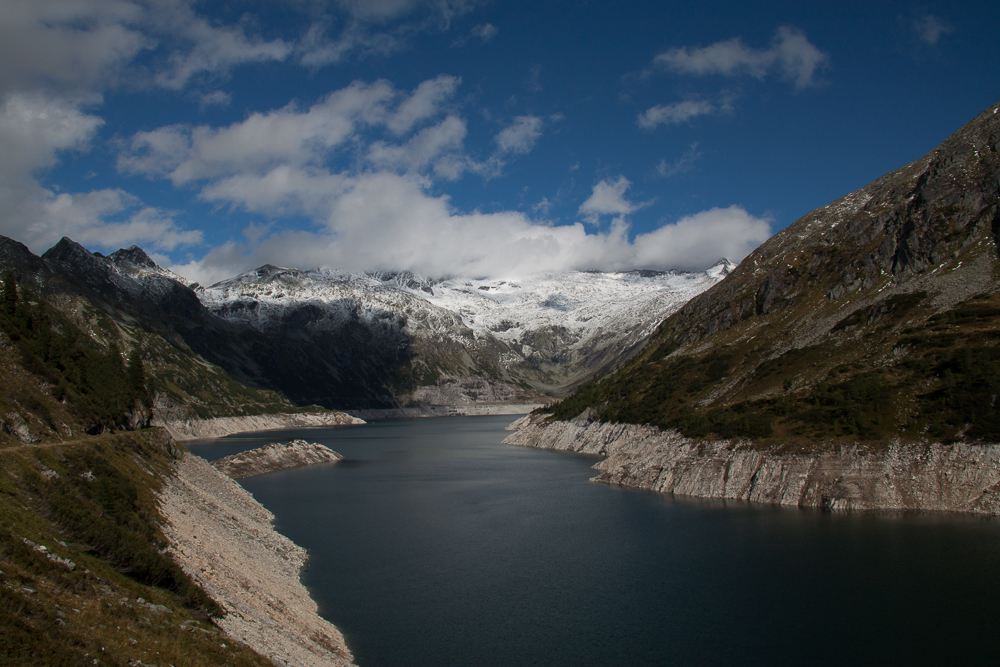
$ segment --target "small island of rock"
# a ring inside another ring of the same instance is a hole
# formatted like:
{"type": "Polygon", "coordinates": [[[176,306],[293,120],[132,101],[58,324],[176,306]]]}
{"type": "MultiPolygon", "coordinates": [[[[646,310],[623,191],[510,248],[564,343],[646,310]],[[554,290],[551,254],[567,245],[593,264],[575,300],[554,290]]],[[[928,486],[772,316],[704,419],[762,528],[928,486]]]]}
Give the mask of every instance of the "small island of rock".
{"type": "Polygon", "coordinates": [[[343,459],[342,455],[320,444],[311,443],[298,439],[285,443],[274,443],[219,459],[211,463],[215,468],[232,479],[240,479],[294,467],[339,461],[343,459]]]}

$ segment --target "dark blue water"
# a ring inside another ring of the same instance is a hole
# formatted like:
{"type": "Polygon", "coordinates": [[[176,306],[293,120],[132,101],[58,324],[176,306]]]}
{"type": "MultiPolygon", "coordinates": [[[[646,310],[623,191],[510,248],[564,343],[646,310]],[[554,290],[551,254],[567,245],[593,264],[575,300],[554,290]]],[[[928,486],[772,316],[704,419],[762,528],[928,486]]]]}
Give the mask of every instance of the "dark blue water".
{"type": "Polygon", "coordinates": [[[272,432],[191,445],[191,449],[209,460],[266,443],[298,437],[325,444],[348,458],[339,464],[293,469],[242,481],[245,487],[277,516],[276,528],[311,552],[304,579],[325,617],[342,629],[361,667],[735,665],[838,665],[997,664],[1000,654],[1000,521],[945,514],[844,514],[740,503],[683,499],[590,483],[592,457],[501,445],[510,416],[382,421],[359,427],[272,432]]]}

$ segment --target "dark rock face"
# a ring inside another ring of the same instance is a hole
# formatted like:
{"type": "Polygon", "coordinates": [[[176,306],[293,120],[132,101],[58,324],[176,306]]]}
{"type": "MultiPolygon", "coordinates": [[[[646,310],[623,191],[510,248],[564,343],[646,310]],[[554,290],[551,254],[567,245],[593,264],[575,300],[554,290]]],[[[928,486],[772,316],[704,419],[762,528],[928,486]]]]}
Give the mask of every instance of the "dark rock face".
{"type": "Polygon", "coordinates": [[[108,259],[117,266],[124,262],[130,263],[136,266],[147,268],[156,268],[156,264],[142,249],[135,245],[125,249],[121,249],[108,256],[108,259]]]}
{"type": "MultiPolygon", "coordinates": [[[[295,403],[348,408],[387,408],[397,406],[391,388],[409,357],[408,340],[397,317],[390,314],[371,323],[355,319],[334,330],[313,337],[307,332],[318,313],[307,309],[291,314],[277,332],[261,332],[242,324],[227,320],[207,310],[192,289],[158,268],[144,251],[134,246],[102,257],[66,237],[39,258],[18,242],[0,236],[0,269],[12,268],[17,280],[57,300],[83,298],[116,320],[154,332],[188,353],[192,352],[225,369],[234,379],[253,387],[276,390],[295,403]]],[[[266,265],[256,272],[264,276],[287,274],[290,270],[266,265]]],[[[256,302],[246,302],[246,308],[256,308],[256,302]]]]}
{"type": "Polygon", "coordinates": [[[782,304],[782,300],[805,289],[820,288],[830,300],[837,301],[858,290],[867,291],[887,275],[895,286],[910,281],[957,254],[969,253],[987,231],[993,241],[991,251],[996,255],[1000,232],[1000,152],[1000,115],[994,104],[928,155],[887,175],[857,191],[808,214],[774,236],[743,261],[727,279],[685,305],[674,324],[684,343],[693,343],[755,315],[760,316],[786,310],[792,303],[782,304]]]}

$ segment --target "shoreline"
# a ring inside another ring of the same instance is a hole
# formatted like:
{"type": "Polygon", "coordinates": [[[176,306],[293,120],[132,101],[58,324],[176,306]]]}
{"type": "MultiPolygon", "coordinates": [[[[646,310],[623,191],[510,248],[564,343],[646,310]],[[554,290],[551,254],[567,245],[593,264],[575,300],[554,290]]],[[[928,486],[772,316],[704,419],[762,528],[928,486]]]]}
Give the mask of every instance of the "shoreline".
{"type": "Polygon", "coordinates": [[[438,405],[425,405],[404,407],[398,408],[345,410],[347,414],[368,421],[387,419],[464,416],[523,415],[545,405],[538,403],[525,404],[503,403],[494,404],[438,405]]]}
{"type": "Polygon", "coordinates": [[[174,439],[182,442],[191,440],[217,438],[237,433],[321,426],[340,426],[365,424],[364,420],[339,411],[313,413],[277,413],[247,416],[204,419],[164,420],[154,419],[153,426],[163,427],[174,439]]]}
{"type": "Polygon", "coordinates": [[[545,423],[546,415],[527,415],[506,428],[514,433],[503,440],[504,444],[599,455],[605,458],[592,467],[599,472],[591,481],[693,497],[736,500],[846,511],[892,510],[950,511],[992,516],[1000,515],[1000,445],[982,445],[929,443],[908,445],[894,443],[878,451],[857,446],[810,453],[786,453],[748,447],[746,442],[724,440],[700,441],[648,426],[594,422],[580,420],[545,423]]]}
{"type": "Polygon", "coordinates": [[[226,617],[214,620],[226,634],[279,665],[293,665],[297,667],[353,667],[353,657],[340,630],[318,615],[318,606],[300,580],[301,571],[307,559],[306,550],[274,530],[272,513],[255,500],[249,492],[196,455],[187,451],[174,463],[174,475],[166,479],[158,496],[163,522],[161,527],[170,544],[168,551],[178,563],[226,612],[226,617]]]}

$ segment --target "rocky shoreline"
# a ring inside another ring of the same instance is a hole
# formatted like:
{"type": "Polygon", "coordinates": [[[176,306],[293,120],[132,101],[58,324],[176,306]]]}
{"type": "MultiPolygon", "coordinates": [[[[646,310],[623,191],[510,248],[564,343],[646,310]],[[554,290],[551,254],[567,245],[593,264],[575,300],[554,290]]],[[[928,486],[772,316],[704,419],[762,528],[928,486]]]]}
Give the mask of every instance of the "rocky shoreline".
{"type": "Polygon", "coordinates": [[[210,463],[215,469],[234,480],[246,478],[286,469],[322,463],[334,463],[343,459],[342,455],[320,444],[311,443],[299,439],[284,443],[274,443],[221,458],[210,463]]]}
{"type": "Polygon", "coordinates": [[[748,447],[748,443],[727,440],[697,441],[649,426],[605,423],[585,420],[546,422],[547,415],[527,415],[507,427],[514,432],[503,441],[507,444],[600,455],[606,457],[593,467],[600,472],[593,481],[641,489],[706,498],[731,499],[841,510],[924,510],[965,512],[993,516],[1000,515],[1000,445],[894,443],[878,449],[856,446],[815,453],[791,453],[748,447]]]}
{"type": "Polygon", "coordinates": [[[185,452],[175,465],[174,475],[166,479],[159,495],[160,509],[164,519],[163,530],[170,543],[169,551],[186,572],[226,610],[225,617],[216,621],[223,631],[279,665],[302,667],[351,667],[353,658],[339,630],[317,614],[317,606],[299,579],[307,552],[272,529],[273,515],[240,486],[199,457],[185,452]]]}
{"type": "Polygon", "coordinates": [[[387,419],[459,416],[518,415],[527,414],[544,405],[540,404],[529,404],[497,403],[495,404],[437,405],[425,405],[386,409],[370,409],[348,410],[348,414],[367,421],[387,419]]]}
{"type": "Polygon", "coordinates": [[[227,417],[208,419],[154,420],[153,425],[165,428],[171,436],[180,441],[223,437],[231,434],[244,432],[322,426],[335,426],[363,424],[365,420],[340,412],[332,411],[316,413],[282,413],[235,417],[227,417]]]}

